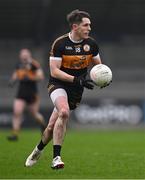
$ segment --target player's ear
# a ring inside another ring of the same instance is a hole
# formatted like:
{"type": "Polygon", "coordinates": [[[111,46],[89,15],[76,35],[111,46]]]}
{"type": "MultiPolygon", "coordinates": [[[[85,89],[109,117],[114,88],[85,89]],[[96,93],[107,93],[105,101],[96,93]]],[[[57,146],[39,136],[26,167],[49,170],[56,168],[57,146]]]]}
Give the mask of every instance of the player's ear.
{"type": "Polygon", "coordinates": [[[77,30],[78,26],[78,24],[73,24],[72,27],[73,30],[77,30]]]}

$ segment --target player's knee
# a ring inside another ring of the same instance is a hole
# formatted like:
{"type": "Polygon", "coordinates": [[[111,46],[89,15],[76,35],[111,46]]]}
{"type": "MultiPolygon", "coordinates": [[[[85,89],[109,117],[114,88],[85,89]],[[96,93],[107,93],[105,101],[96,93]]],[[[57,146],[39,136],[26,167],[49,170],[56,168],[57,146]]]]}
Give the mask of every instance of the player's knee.
{"type": "Polygon", "coordinates": [[[47,131],[52,132],[54,127],[54,125],[48,125],[46,129],[47,131]]]}
{"type": "Polygon", "coordinates": [[[66,121],[69,117],[69,109],[65,108],[62,108],[60,111],[60,118],[62,119],[66,119],[66,121]]]}

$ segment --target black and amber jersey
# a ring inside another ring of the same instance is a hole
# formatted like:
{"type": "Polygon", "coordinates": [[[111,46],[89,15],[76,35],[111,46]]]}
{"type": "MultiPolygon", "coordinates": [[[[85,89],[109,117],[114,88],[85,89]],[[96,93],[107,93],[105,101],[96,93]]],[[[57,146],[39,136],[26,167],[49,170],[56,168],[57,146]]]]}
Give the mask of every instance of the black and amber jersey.
{"type": "Polygon", "coordinates": [[[36,71],[40,68],[40,64],[35,60],[33,60],[28,63],[24,63],[20,62],[17,64],[16,69],[15,71],[17,75],[17,79],[19,80],[19,91],[24,91],[33,93],[31,92],[37,92],[37,85],[35,80],[34,80],[36,76],[36,71]]]}
{"type": "MultiPolygon", "coordinates": [[[[92,64],[93,57],[94,58],[99,54],[99,50],[98,46],[96,42],[93,38],[89,37],[88,39],[84,39],[81,41],[75,42],[71,39],[70,34],[71,33],[68,33],[56,39],[53,44],[51,49],[50,56],[50,61],[52,57],[55,60],[61,61],[61,70],[71,75],[75,76],[79,76],[87,72],[87,68],[92,64]]],[[[50,76],[50,81],[60,81],[50,76]]]]}

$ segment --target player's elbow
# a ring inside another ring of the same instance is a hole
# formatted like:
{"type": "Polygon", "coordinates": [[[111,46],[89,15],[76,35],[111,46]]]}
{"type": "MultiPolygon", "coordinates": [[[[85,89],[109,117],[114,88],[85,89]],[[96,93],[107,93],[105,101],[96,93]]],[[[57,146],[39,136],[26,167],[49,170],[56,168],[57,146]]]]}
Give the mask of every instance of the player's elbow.
{"type": "Polygon", "coordinates": [[[59,77],[58,76],[58,70],[56,69],[52,69],[50,72],[51,76],[55,78],[59,77]]]}

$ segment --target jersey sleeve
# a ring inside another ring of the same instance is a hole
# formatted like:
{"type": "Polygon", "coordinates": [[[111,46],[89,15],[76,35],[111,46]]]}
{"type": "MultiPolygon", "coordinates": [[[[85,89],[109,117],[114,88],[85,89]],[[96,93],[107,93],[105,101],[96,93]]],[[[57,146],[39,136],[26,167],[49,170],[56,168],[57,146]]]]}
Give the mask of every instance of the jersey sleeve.
{"type": "Polygon", "coordinates": [[[62,58],[63,51],[63,47],[61,41],[58,40],[54,41],[54,43],[52,45],[50,53],[50,57],[61,58],[62,58]]]}
{"type": "Polygon", "coordinates": [[[92,51],[93,57],[94,57],[98,55],[99,53],[99,48],[95,40],[93,40],[92,44],[93,42],[93,46],[92,51]]]}

